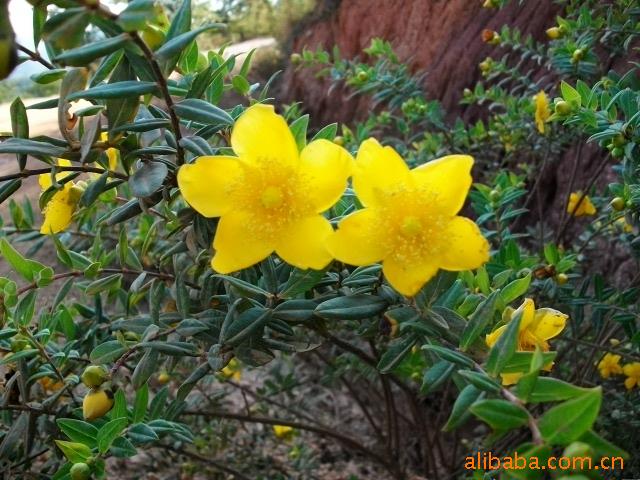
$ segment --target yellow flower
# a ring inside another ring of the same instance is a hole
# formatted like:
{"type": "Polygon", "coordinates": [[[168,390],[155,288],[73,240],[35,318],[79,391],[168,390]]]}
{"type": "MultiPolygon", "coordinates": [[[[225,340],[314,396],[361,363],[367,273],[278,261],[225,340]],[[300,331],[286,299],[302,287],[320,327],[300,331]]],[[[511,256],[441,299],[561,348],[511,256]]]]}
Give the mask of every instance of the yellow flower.
{"type": "Polygon", "coordinates": [[[242,369],[238,361],[234,358],[229,361],[229,363],[219,372],[227,379],[232,379],[236,381],[240,380],[242,376],[242,369]]]}
{"type": "MultiPolygon", "coordinates": [[[[536,309],[532,299],[527,298],[520,307],[511,314],[510,320],[512,320],[522,313],[518,335],[517,351],[534,351],[537,347],[546,352],[549,348],[548,340],[557,336],[564,329],[568,316],[556,310],[548,308],[544,308],[536,309]]],[[[508,324],[504,324],[486,336],[486,344],[491,348],[507,329],[508,324]]],[[[516,383],[522,375],[521,373],[507,373],[502,375],[502,380],[504,385],[508,385],[516,383]]],[[[545,369],[550,370],[552,365],[547,365],[545,369]]]]}
{"type": "Polygon", "coordinates": [[[489,259],[489,245],[474,222],[457,214],[462,207],[472,182],[470,173],[473,162],[472,156],[452,155],[424,164],[410,171],[400,156],[391,147],[383,147],[374,139],[368,139],[360,146],[352,183],[358,199],[366,207],[342,219],[337,230],[328,240],[328,249],[335,258],[348,264],[360,266],[382,261],[384,274],[391,285],[402,294],[412,297],[440,268],[452,271],[462,271],[479,267],[489,259]]]}
{"type": "Polygon", "coordinates": [[[570,193],[569,202],[567,206],[567,213],[572,214],[577,217],[584,216],[590,216],[596,214],[596,209],[588,195],[584,195],[584,197],[581,202],[580,199],[583,197],[583,193],[581,191],[570,193]],[[580,201],[580,205],[576,206],[580,201]]]}
{"type": "MultiPolygon", "coordinates": [[[[116,170],[118,165],[119,153],[118,149],[111,147],[106,150],[105,152],[107,156],[108,160],[108,166],[109,170],[114,171],[116,170]]],[[[108,132],[102,132],[100,138],[102,142],[108,142],[108,132]]]]}
{"type": "Polygon", "coordinates": [[[352,168],[353,159],[345,149],[327,140],[314,140],[299,153],[295,140],[284,118],[276,114],[272,106],[258,104],[247,109],[236,122],[231,137],[231,145],[237,156],[200,156],[194,163],[182,166],[178,173],[178,185],[186,201],[204,217],[220,217],[213,244],[215,254],[212,260],[212,268],[221,273],[228,273],[249,267],[268,257],[274,251],[285,261],[299,268],[323,269],[332,259],[325,246],[325,240],[332,232],[331,224],[321,213],[337,202],[343,193],[352,168]]]}
{"type": "MultiPolygon", "coordinates": [[[[44,220],[39,233],[45,234],[56,233],[64,230],[71,224],[73,215],[74,214],[83,191],[84,189],[70,181],[63,185],[61,189],[54,193],[45,207],[43,212],[44,220]]],[[[43,192],[52,186],[52,181],[50,173],[39,175],[39,182],[43,192]]],[[[73,173],[71,172],[60,172],[56,174],[56,180],[61,181],[73,173]]],[[[58,166],[71,166],[71,162],[64,159],[58,159],[58,166]]]]}
{"type": "Polygon", "coordinates": [[[621,217],[621,218],[617,219],[615,223],[616,226],[624,233],[633,233],[633,226],[627,222],[625,218],[621,217]]]}
{"type": "Polygon", "coordinates": [[[634,362],[629,364],[624,365],[623,369],[623,373],[627,376],[624,383],[626,388],[630,390],[635,386],[640,386],[640,362],[634,362]]]}
{"type": "Polygon", "coordinates": [[[611,375],[615,375],[623,373],[622,365],[621,367],[620,362],[622,356],[614,354],[608,353],[603,357],[598,364],[598,369],[602,378],[606,379],[610,377],[611,375]]]}
{"type": "Polygon", "coordinates": [[[289,438],[292,434],[294,430],[292,427],[288,426],[278,425],[274,425],[273,428],[274,433],[276,437],[280,439],[284,439],[289,438]]]}
{"type": "Polygon", "coordinates": [[[545,132],[545,124],[548,120],[551,114],[549,106],[549,101],[547,95],[542,89],[539,93],[534,96],[535,110],[535,122],[539,133],[544,134],[545,132]]]}

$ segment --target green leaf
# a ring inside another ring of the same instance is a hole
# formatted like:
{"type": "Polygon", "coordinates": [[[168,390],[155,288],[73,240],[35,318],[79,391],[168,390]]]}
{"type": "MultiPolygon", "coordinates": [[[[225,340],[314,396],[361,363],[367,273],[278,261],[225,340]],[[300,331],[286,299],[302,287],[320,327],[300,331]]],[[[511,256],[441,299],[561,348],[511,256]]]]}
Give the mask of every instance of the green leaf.
{"type": "Polygon", "coordinates": [[[590,445],[594,450],[597,456],[602,457],[606,456],[611,457],[621,457],[626,459],[630,457],[629,453],[610,442],[591,430],[589,430],[578,438],[578,441],[584,442],[590,445]]]}
{"type": "Polygon", "coordinates": [[[167,39],[172,39],[183,33],[188,32],[191,28],[192,11],[191,6],[191,0],[183,0],[172,21],[167,32],[167,39]]]}
{"type": "Polygon", "coordinates": [[[309,114],[300,117],[290,124],[290,129],[296,141],[297,146],[299,151],[302,151],[306,145],[307,141],[306,137],[307,135],[307,130],[309,122],[309,114]]]}
{"type": "Polygon", "coordinates": [[[495,380],[480,372],[469,370],[459,370],[457,373],[467,380],[473,385],[479,389],[491,393],[495,393],[500,391],[501,387],[495,380]]]}
{"type": "Polygon", "coordinates": [[[68,460],[73,463],[81,463],[85,462],[88,458],[92,456],[91,449],[87,446],[81,443],[75,442],[71,442],[60,440],[55,440],[56,445],[58,446],[68,460]]]}
{"type": "Polygon", "coordinates": [[[124,47],[128,42],[130,38],[127,34],[123,34],[102,40],[92,42],[74,49],[68,50],[58,56],[54,57],[54,61],[61,64],[79,67],[85,66],[94,60],[114,52],[124,47]]]}
{"type": "Polygon", "coordinates": [[[110,415],[112,419],[127,418],[127,403],[126,398],[123,391],[120,389],[115,392],[114,397],[114,404],[111,410],[110,415]]]}
{"type": "Polygon", "coordinates": [[[597,387],[582,395],[564,402],[548,410],[540,419],[538,424],[543,438],[549,443],[555,445],[565,445],[576,440],[583,434],[591,429],[597,417],[600,407],[602,399],[602,392],[601,387],[597,387]]]}
{"type": "Polygon", "coordinates": [[[0,187],[0,204],[1,204],[8,199],[12,197],[15,192],[19,190],[22,185],[22,179],[13,179],[15,180],[10,180],[2,183],[0,187]]]}
{"type": "Polygon", "coordinates": [[[101,454],[106,453],[115,439],[119,436],[126,427],[128,422],[127,418],[118,418],[108,422],[100,428],[97,437],[98,449],[101,454]]]}
{"type": "Polygon", "coordinates": [[[504,332],[496,342],[490,351],[485,367],[489,374],[495,377],[502,372],[505,367],[516,351],[520,324],[522,317],[522,312],[520,312],[513,318],[512,318],[504,332]]]}
{"type": "Polygon", "coordinates": [[[100,293],[104,291],[112,290],[116,290],[120,288],[122,283],[123,275],[121,274],[113,274],[108,276],[101,278],[92,282],[86,287],[85,292],[88,295],[95,295],[100,293]]]}
{"type": "Polygon", "coordinates": [[[16,250],[12,246],[5,238],[0,238],[0,253],[11,266],[15,272],[21,275],[25,279],[29,281],[34,281],[38,273],[44,269],[49,268],[44,265],[36,261],[25,258],[16,250]]]}
{"type": "Polygon", "coordinates": [[[564,81],[561,81],[561,90],[562,96],[564,100],[577,106],[581,106],[581,97],[578,91],[574,88],[564,81]]]}
{"type": "MultiPolygon", "coordinates": [[[[12,131],[14,138],[29,138],[29,124],[25,106],[20,98],[18,97],[10,104],[10,114],[12,129],[12,131]]],[[[20,170],[23,170],[26,166],[27,155],[22,154],[17,156],[20,170]]]]}
{"type": "Polygon", "coordinates": [[[535,403],[561,401],[570,399],[581,396],[590,390],[586,388],[576,386],[558,379],[550,377],[541,377],[537,379],[529,397],[529,401],[535,403]]]}
{"type": "Polygon", "coordinates": [[[466,367],[472,367],[474,362],[463,354],[452,350],[448,348],[437,345],[428,344],[422,346],[422,349],[430,351],[434,353],[441,358],[459,365],[466,367]]]}
{"type": "Polygon", "coordinates": [[[29,293],[21,298],[16,307],[14,315],[16,320],[19,325],[23,326],[27,326],[31,321],[33,317],[35,310],[35,303],[38,291],[36,290],[30,290],[29,293]]]}
{"type": "Polygon", "coordinates": [[[328,141],[333,141],[337,135],[338,127],[338,123],[333,123],[324,127],[319,131],[315,135],[312,139],[312,141],[323,139],[330,140],[328,141]]]}
{"type": "Polygon", "coordinates": [[[221,342],[226,345],[234,346],[239,344],[250,336],[264,326],[270,317],[271,310],[258,307],[253,307],[239,314],[237,318],[232,322],[221,337],[221,342]]]}
{"type": "Polygon", "coordinates": [[[527,424],[529,418],[526,410],[519,406],[505,400],[497,399],[481,400],[475,403],[470,407],[470,411],[476,416],[487,423],[495,430],[510,430],[527,424]]]}
{"type": "Polygon", "coordinates": [[[135,423],[141,422],[144,419],[147,409],[149,397],[149,392],[148,385],[149,384],[145,383],[137,389],[136,396],[134,404],[132,420],[135,423]]]}
{"type": "Polygon", "coordinates": [[[409,352],[415,343],[416,341],[415,336],[407,336],[409,337],[397,339],[390,344],[378,363],[377,368],[382,374],[390,373],[393,369],[397,367],[409,352]]]}
{"type": "Polygon", "coordinates": [[[315,314],[322,318],[330,320],[354,320],[371,318],[383,312],[388,306],[386,300],[378,296],[361,294],[352,295],[334,298],[321,303],[315,308],[315,314]]]}
{"type": "Polygon", "coordinates": [[[467,350],[485,329],[494,316],[496,309],[496,303],[499,295],[499,291],[495,291],[481,303],[478,306],[469,319],[462,334],[460,342],[460,348],[463,352],[467,350]]]}
{"type": "MultiPolygon", "coordinates": [[[[183,33],[166,41],[156,52],[156,57],[161,60],[171,63],[179,57],[183,50],[203,32],[216,29],[221,30],[226,29],[225,24],[218,24],[214,23],[183,33]]],[[[173,63],[172,68],[175,63],[173,63]]]]}
{"type": "Polygon", "coordinates": [[[471,415],[469,408],[472,404],[484,397],[485,393],[481,391],[472,385],[466,385],[460,392],[453,405],[451,413],[443,429],[443,430],[448,432],[456,429],[468,420],[471,415]]]}
{"type": "Polygon", "coordinates": [[[424,374],[420,391],[425,395],[434,391],[448,379],[454,370],[456,365],[446,360],[440,360],[427,369],[424,374]]]}
{"type": "MultiPolygon", "coordinates": [[[[516,351],[514,354],[502,370],[501,373],[522,373],[530,371],[530,367],[534,356],[534,352],[524,352],[516,351]]],[[[557,353],[557,352],[541,352],[542,356],[543,366],[553,362],[557,353]]]]}
{"type": "MultiPolygon", "coordinates": [[[[109,128],[109,141],[113,142],[120,134],[115,130],[122,125],[133,121],[140,106],[139,97],[134,96],[130,97],[118,97],[111,99],[107,99],[105,103],[109,128]]],[[[126,57],[114,57],[114,62],[117,61],[117,65],[115,66],[108,83],[110,85],[121,83],[127,81],[136,81],[136,73],[126,57]]]]}
{"type": "Polygon", "coordinates": [[[530,272],[528,275],[520,279],[515,280],[504,287],[501,291],[501,296],[504,303],[508,304],[515,300],[526,293],[528,289],[531,282],[532,276],[530,272]]]}
{"type": "Polygon", "coordinates": [[[144,353],[138,362],[132,374],[131,379],[132,386],[136,389],[141,388],[142,385],[146,385],[146,383],[151,376],[157,369],[159,358],[159,353],[158,349],[148,348],[144,353]]]}
{"type": "Polygon", "coordinates": [[[229,125],[233,124],[233,118],[224,110],[203,100],[194,98],[189,98],[178,102],[174,106],[174,110],[177,115],[182,118],[204,124],[215,125],[229,125]]]}
{"type": "Polygon", "coordinates": [[[305,322],[313,317],[317,303],[311,300],[301,299],[295,299],[286,301],[278,305],[273,312],[273,318],[275,318],[294,323],[305,322]]]}
{"type": "Polygon", "coordinates": [[[76,92],[66,97],[68,101],[72,101],[84,98],[90,100],[118,99],[125,98],[137,97],[148,94],[158,94],[157,84],[150,82],[146,82],[131,80],[126,80],[106,84],[102,84],[88,89],[76,92]]]}
{"type": "Polygon", "coordinates": [[[53,15],[46,21],[42,27],[42,37],[58,49],[66,49],[74,47],[83,42],[85,30],[90,21],[90,16],[84,8],[79,7],[77,8],[70,8],[59,13],[53,15]]]}
{"type": "Polygon", "coordinates": [[[66,418],[56,419],[57,425],[65,435],[75,442],[81,443],[91,448],[95,448],[97,445],[97,440],[98,429],[93,425],[87,422],[80,420],[66,418]]]}
{"type": "Polygon", "coordinates": [[[128,434],[127,434],[134,444],[141,444],[153,442],[159,440],[157,433],[153,429],[146,425],[141,423],[133,425],[128,429],[128,434]]]}
{"type": "Polygon", "coordinates": [[[65,153],[65,149],[45,142],[16,138],[10,138],[0,143],[0,154],[6,153],[23,154],[31,155],[38,158],[47,157],[62,157],[65,153]]]}
{"type": "Polygon", "coordinates": [[[59,80],[63,78],[66,73],[66,69],[55,69],[51,70],[48,70],[34,74],[30,76],[31,80],[37,83],[42,84],[49,84],[59,80]]]}
{"type": "Polygon", "coordinates": [[[127,6],[119,15],[116,22],[125,32],[132,32],[138,30],[144,30],[150,19],[154,18],[156,14],[155,9],[155,0],[132,0],[127,6]]]}
{"type": "Polygon", "coordinates": [[[145,163],[130,177],[128,182],[132,192],[137,197],[148,197],[161,188],[168,173],[168,168],[166,163],[150,161],[145,163]]]}
{"type": "Polygon", "coordinates": [[[117,340],[112,340],[101,344],[94,348],[90,354],[90,360],[95,364],[103,364],[111,362],[117,359],[128,350],[117,340]]]}
{"type": "Polygon", "coordinates": [[[238,94],[245,96],[249,94],[251,87],[248,81],[245,77],[240,75],[235,75],[232,80],[232,85],[238,94]]]}

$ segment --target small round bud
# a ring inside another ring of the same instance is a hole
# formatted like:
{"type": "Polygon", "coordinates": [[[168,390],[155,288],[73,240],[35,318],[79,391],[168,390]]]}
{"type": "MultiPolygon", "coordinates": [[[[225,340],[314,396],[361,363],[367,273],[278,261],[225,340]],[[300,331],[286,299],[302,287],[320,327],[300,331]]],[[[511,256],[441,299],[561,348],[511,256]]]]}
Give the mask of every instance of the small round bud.
{"type": "Polygon", "coordinates": [[[340,146],[344,146],[345,142],[345,141],[344,137],[340,136],[336,136],[333,140],[333,143],[340,146]]]}
{"type": "Polygon", "coordinates": [[[85,463],[74,463],[69,471],[71,480],[88,480],[91,475],[91,468],[85,463]]]}
{"type": "Polygon", "coordinates": [[[612,138],[612,144],[616,147],[622,147],[626,145],[627,143],[627,139],[623,134],[619,134],[612,138]]]}
{"type": "Polygon", "coordinates": [[[565,116],[571,113],[572,109],[571,105],[567,102],[563,100],[559,100],[555,105],[555,112],[559,115],[565,116]]]}
{"type": "Polygon", "coordinates": [[[107,380],[109,376],[108,372],[104,366],[100,365],[91,365],[86,367],[81,377],[82,382],[89,388],[96,388],[103,384],[107,380]]]}
{"type": "Polygon", "coordinates": [[[558,27],[552,27],[548,29],[547,28],[546,33],[548,37],[549,38],[553,40],[560,38],[563,34],[560,28],[558,27]]]}
{"type": "Polygon", "coordinates": [[[612,157],[617,158],[622,158],[620,157],[624,156],[624,149],[620,147],[616,147],[612,149],[611,152],[612,157]]]}
{"type": "Polygon", "coordinates": [[[492,8],[496,8],[497,4],[496,4],[495,0],[485,0],[482,5],[483,8],[492,9],[492,8]]]}
{"type": "Polygon", "coordinates": [[[357,73],[357,78],[360,82],[364,82],[368,80],[369,79],[369,75],[366,71],[362,70],[357,73]]]}
{"type": "Polygon", "coordinates": [[[625,200],[621,197],[615,197],[610,203],[611,207],[615,210],[617,211],[621,211],[625,209],[626,204],[625,200]]]}
{"type": "Polygon", "coordinates": [[[584,55],[585,53],[583,49],[577,48],[572,54],[572,62],[576,63],[580,61],[584,58],[584,55]]]}
{"type": "Polygon", "coordinates": [[[473,95],[473,93],[471,89],[467,88],[466,87],[463,91],[463,96],[465,97],[469,97],[473,95]]]}
{"type": "Polygon", "coordinates": [[[491,200],[491,201],[495,202],[499,200],[500,198],[500,193],[498,190],[494,189],[495,190],[491,190],[489,196],[491,200]]]}
{"type": "Polygon", "coordinates": [[[567,275],[563,273],[558,273],[560,274],[556,275],[556,281],[559,285],[563,285],[567,283],[569,278],[568,277],[567,275]]]}
{"type": "Polygon", "coordinates": [[[290,57],[290,60],[292,64],[296,65],[301,63],[302,61],[302,56],[298,53],[292,53],[290,57]]]}
{"type": "Polygon", "coordinates": [[[170,377],[168,373],[167,372],[163,372],[159,374],[157,379],[159,384],[164,385],[168,383],[170,379],[170,377]]]}

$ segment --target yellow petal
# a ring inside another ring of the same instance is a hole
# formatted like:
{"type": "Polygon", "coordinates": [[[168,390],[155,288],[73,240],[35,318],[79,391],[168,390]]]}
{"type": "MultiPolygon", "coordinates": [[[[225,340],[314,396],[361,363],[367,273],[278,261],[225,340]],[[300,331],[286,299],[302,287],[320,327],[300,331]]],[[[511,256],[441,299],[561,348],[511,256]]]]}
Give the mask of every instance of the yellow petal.
{"type": "Polygon", "coordinates": [[[184,165],[179,169],[177,178],[180,190],[185,200],[197,211],[205,217],[221,216],[233,208],[232,192],[242,182],[243,172],[241,165],[238,159],[234,157],[214,156],[199,157],[194,163],[184,165]]]}
{"type": "Polygon", "coordinates": [[[340,198],[345,190],[348,178],[351,174],[353,169],[353,158],[345,149],[327,140],[324,139],[313,141],[302,150],[300,172],[304,180],[309,186],[308,199],[313,205],[317,213],[323,212],[335,204],[340,198]]]}
{"type": "Polygon", "coordinates": [[[411,262],[409,265],[398,261],[391,257],[383,260],[383,271],[386,278],[393,288],[405,296],[415,296],[425,283],[437,273],[438,267],[432,264],[425,262],[411,262]]]}
{"type": "Polygon", "coordinates": [[[637,380],[633,377],[628,377],[630,378],[625,379],[624,383],[625,387],[629,390],[633,389],[633,387],[637,384],[637,380]]]}
{"type": "Polygon", "coordinates": [[[513,385],[517,383],[523,375],[523,373],[515,372],[517,373],[505,373],[501,374],[502,381],[502,385],[507,386],[509,385],[513,385]]]}
{"type": "Polygon", "coordinates": [[[245,161],[252,162],[276,162],[293,165],[298,163],[299,156],[297,146],[294,138],[284,118],[276,114],[272,105],[257,104],[248,108],[237,120],[232,130],[231,143],[234,152],[245,161]]]}
{"type": "Polygon", "coordinates": [[[567,317],[569,316],[554,309],[546,308],[536,309],[534,321],[529,328],[538,339],[544,340],[548,340],[558,335],[565,328],[567,317]]]}
{"type": "Polygon", "coordinates": [[[274,251],[274,246],[269,237],[257,235],[253,217],[244,212],[234,211],[222,216],[218,224],[213,244],[216,251],[212,261],[212,268],[221,274],[226,274],[249,267],[261,261],[274,251]]]}
{"type": "Polygon", "coordinates": [[[471,169],[474,162],[473,157],[466,155],[449,155],[422,165],[412,170],[411,175],[416,185],[434,196],[434,208],[450,215],[456,215],[463,206],[472,182],[471,169]]]}
{"type": "MultiPolygon", "coordinates": [[[[38,179],[42,190],[47,190],[52,184],[51,175],[49,172],[44,174],[40,174],[38,179]]],[[[75,172],[61,172],[56,174],[56,180],[61,181],[68,176],[72,175],[75,172]]],[[[57,163],[58,166],[72,166],[72,162],[66,159],[58,158],[57,163]]]]}
{"type": "Polygon", "coordinates": [[[485,341],[488,347],[493,347],[494,345],[502,335],[506,329],[508,325],[509,324],[506,324],[496,329],[485,337],[485,341]]]}
{"type": "Polygon", "coordinates": [[[72,182],[66,183],[63,189],[56,192],[51,198],[45,207],[44,212],[44,220],[40,230],[41,234],[54,234],[63,231],[71,224],[73,215],[76,209],[78,199],[71,190],[72,188],[72,182]]]}
{"type": "Polygon", "coordinates": [[[379,219],[376,211],[370,208],[365,208],[349,215],[341,220],[336,231],[327,240],[327,247],[332,256],[342,262],[358,266],[362,266],[381,261],[384,257],[383,239],[379,227],[379,219]]]}
{"type": "Polygon", "coordinates": [[[514,311],[512,318],[515,318],[518,314],[522,313],[522,316],[520,324],[519,331],[521,332],[529,328],[535,319],[535,306],[534,301],[530,298],[525,298],[525,299],[519,308],[514,311]]]}
{"type": "Polygon", "coordinates": [[[332,259],[326,247],[326,239],[332,234],[333,230],[329,221],[321,215],[316,215],[299,220],[293,223],[284,229],[276,249],[276,253],[289,264],[301,269],[311,268],[316,270],[320,270],[328,265],[332,259]]]}
{"type": "Polygon", "coordinates": [[[446,246],[440,258],[434,259],[440,267],[447,270],[458,271],[468,270],[478,268],[489,260],[489,243],[482,235],[476,224],[471,220],[467,218],[458,216],[453,218],[445,228],[442,234],[446,240],[446,246]]]}
{"type": "Polygon", "coordinates": [[[384,194],[397,189],[409,179],[409,169],[404,161],[392,147],[382,147],[375,139],[371,138],[362,143],[358,151],[353,179],[353,185],[357,196],[363,205],[368,206],[384,203],[384,194]]]}

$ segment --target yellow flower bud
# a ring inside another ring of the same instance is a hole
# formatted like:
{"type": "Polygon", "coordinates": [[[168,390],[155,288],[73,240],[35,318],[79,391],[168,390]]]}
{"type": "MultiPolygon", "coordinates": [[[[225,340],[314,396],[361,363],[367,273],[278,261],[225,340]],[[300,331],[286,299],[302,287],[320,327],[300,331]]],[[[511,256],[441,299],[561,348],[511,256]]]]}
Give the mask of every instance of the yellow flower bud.
{"type": "Polygon", "coordinates": [[[570,114],[572,109],[571,105],[567,102],[563,100],[561,100],[555,103],[555,112],[556,114],[564,116],[570,114]]]}
{"type": "Polygon", "coordinates": [[[168,383],[170,379],[170,377],[168,373],[167,372],[163,372],[159,374],[157,379],[159,384],[164,385],[168,383]]]}
{"type": "Polygon", "coordinates": [[[336,136],[333,141],[336,145],[343,146],[344,146],[345,142],[345,141],[344,137],[340,136],[336,136]]]}
{"type": "Polygon", "coordinates": [[[579,48],[575,50],[574,51],[572,55],[572,63],[577,63],[583,59],[585,53],[583,49],[579,49],[579,48]]]}
{"type": "Polygon", "coordinates": [[[567,275],[563,273],[559,273],[556,277],[556,281],[559,285],[563,285],[567,283],[568,281],[568,277],[567,275]]]}
{"type": "Polygon", "coordinates": [[[104,366],[100,365],[91,365],[86,367],[81,377],[82,382],[89,388],[96,388],[103,384],[107,380],[109,376],[108,372],[104,366]]]}
{"type": "Polygon", "coordinates": [[[302,60],[302,56],[298,53],[292,53],[290,57],[290,59],[291,63],[295,65],[300,64],[302,60]]]}
{"type": "Polygon", "coordinates": [[[280,439],[284,439],[288,438],[292,435],[294,430],[292,427],[288,426],[278,425],[274,425],[273,428],[274,433],[276,437],[280,439]]]}
{"type": "Polygon", "coordinates": [[[620,197],[615,197],[610,203],[610,205],[613,209],[617,211],[621,211],[625,209],[626,203],[624,199],[620,197]]]}
{"type": "Polygon", "coordinates": [[[113,406],[114,403],[113,394],[110,390],[97,389],[99,390],[92,390],[84,397],[83,404],[83,415],[86,420],[91,420],[99,418],[105,415],[113,406]]]}
{"type": "Polygon", "coordinates": [[[547,28],[546,33],[548,37],[549,38],[553,40],[560,38],[563,34],[560,28],[558,27],[552,27],[548,29],[547,28]]]}

